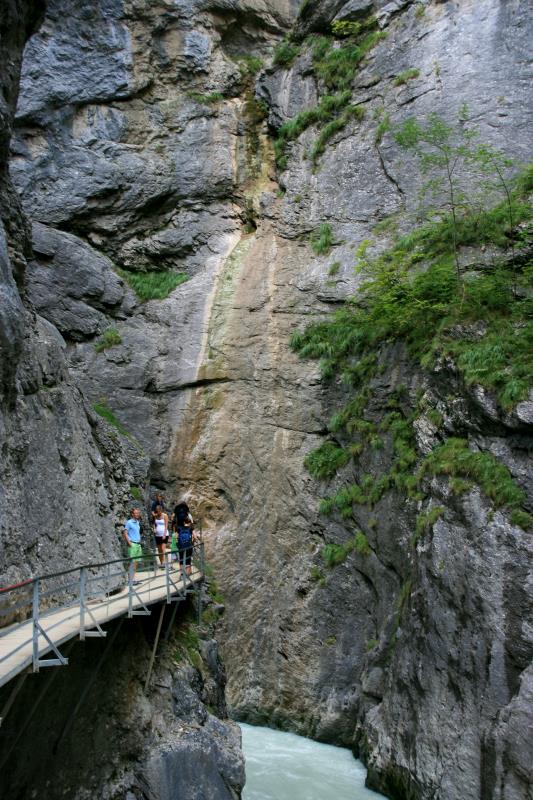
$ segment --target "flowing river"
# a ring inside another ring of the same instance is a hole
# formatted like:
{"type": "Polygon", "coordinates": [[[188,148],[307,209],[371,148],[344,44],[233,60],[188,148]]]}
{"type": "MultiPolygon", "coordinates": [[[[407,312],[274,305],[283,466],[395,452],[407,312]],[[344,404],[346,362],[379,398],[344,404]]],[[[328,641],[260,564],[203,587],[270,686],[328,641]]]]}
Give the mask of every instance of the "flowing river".
{"type": "Polygon", "coordinates": [[[377,800],[382,796],[364,787],[366,771],[362,763],[354,759],[348,749],[318,743],[299,736],[262,727],[241,724],[243,747],[246,763],[246,785],[242,796],[244,800],[358,800],[377,800]]]}

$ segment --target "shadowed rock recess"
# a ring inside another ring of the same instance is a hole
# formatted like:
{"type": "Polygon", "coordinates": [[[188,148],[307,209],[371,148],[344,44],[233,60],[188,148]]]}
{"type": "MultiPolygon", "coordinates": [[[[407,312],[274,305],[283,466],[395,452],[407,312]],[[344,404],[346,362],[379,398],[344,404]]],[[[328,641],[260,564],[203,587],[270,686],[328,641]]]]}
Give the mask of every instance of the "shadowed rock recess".
{"type": "MultiPolygon", "coordinates": [[[[491,321],[467,316],[452,329],[450,351],[425,358],[404,337],[382,336],[363,369],[353,359],[327,381],[319,365],[290,349],[290,340],[360,295],[365,276],[353,266],[393,246],[396,234],[412,231],[424,177],[412,151],[402,147],[393,133],[407,119],[436,113],[456,131],[471,120],[483,141],[522,165],[531,160],[533,113],[531,106],[533,7],[523,0],[349,0],[182,0],[49,1],[44,8],[4,1],[14,39],[1,35],[2,59],[11,66],[0,108],[3,153],[12,127],[10,179],[2,172],[0,349],[2,354],[1,569],[9,581],[33,571],[70,562],[83,549],[107,558],[120,550],[113,524],[135,490],[158,484],[173,495],[186,494],[206,527],[209,556],[226,609],[216,629],[228,675],[227,697],[234,715],[351,747],[366,760],[370,785],[399,800],[526,800],[531,789],[533,690],[532,396],[525,375],[508,403],[485,378],[466,379],[459,345],[483,340],[491,321]],[[339,458],[331,469],[313,469],[313,451],[328,441],[339,458]],[[25,47],[15,122],[5,103],[15,104],[21,44],[43,16],[42,24],[25,47]],[[331,417],[349,402],[352,415],[331,417]],[[510,487],[506,500],[498,500],[502,484],[510,487]]],[[[463,285],[506,261],[531,279],[531,185],[521,194],[520,217],[511,222],[512,252],[492,240],[470,239],[454,249],[463,285]]],[[[523,285],[514,274],[512,298],[528,297],[523,285]]],[[[443,319],[442,315],[426,327],[429,342],[443,319]]],[[[523,343],[527,318],[514,331],[523,343]]]]}

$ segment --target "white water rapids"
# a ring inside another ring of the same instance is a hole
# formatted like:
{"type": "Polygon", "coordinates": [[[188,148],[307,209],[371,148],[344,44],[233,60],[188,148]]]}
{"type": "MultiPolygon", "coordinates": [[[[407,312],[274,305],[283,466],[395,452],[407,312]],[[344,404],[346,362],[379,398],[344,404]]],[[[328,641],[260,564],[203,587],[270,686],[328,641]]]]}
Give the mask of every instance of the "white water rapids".
{"type": "Polygon", "coordinates": [[[246,785],[242,796],[244,800],[377,800],[382,796],[364,787],[366,771],[362,763],[354,759],[348,749],[318,743],[299,736],[262,727],[241,724],[243,747],[246,763],[246,785]]]}

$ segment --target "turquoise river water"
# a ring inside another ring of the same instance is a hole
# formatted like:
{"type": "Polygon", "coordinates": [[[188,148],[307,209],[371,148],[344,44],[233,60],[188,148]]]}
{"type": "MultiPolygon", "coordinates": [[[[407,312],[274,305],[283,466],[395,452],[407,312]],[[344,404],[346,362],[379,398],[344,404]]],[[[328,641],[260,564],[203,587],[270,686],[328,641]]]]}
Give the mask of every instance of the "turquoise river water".
{"type": "Polygon", "coordinates": [[[383,796],[364,787],[366,771],[362,763],[354,759],[350,751],[346,749],[318,743],[299,736],[262,727],[241,724],[244,754],[246,761],[246,785],[242,796],[244,800],[376,800],[383,796]]]}

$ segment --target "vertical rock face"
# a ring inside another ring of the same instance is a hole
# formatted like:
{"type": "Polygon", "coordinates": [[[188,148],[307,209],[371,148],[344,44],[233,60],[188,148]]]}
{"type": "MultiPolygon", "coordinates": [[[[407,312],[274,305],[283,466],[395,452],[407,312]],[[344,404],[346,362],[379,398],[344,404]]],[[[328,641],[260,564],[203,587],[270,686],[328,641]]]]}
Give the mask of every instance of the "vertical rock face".
{"type": "MultiPolygon", "coordinates": [[[[228,720],[224,697],[225,676],[214,640],[206,638],[186,647],[184,629],[189,623],[180,615],[168,642],[159,642],[158,655],[148,689],[145,685],[159,612],[152,618],[134,618],[108,626],[108,638],[74,643],[70,646],[68,667],[45,671],[25,683],[15,705],[3,721],[1,736],[2,757],[9,756],[9,769],[3,768],[0,783],[3,797],[45,796],[51,800],[64,797],[80,800],[96,797],[108,800],[141,800],[186,797],[192,800],[238,800],[245,779],[238,726],[228,720]]],[[[0,691],[3,707],[12,689],[4,686],[0,691]]]]}
{"type": "Polygon", "coordinates": [[[130,483],[128,467],[120,445],[90,411],[68,373],[65,356],[65,342],[56,328],[33,310],[27,299],[27,262],[31,255],[31,235],[8,173],[7,155],[15,108],[24,42],[41,21],[44,4],[4,2],[2,7],[1,56],[3,65],[0,116],[0,205],[2,216],[0,227],[0,451],[0,571],[5,585],[37,572],[69,566],[92,557],[111,558],[120,553],[120,540],[114,529],[115,515],[122,512],[126,488],[130,483]]]}
{"type": "MultiPolygon", "coordinates": [[[[527,726],[531,724],[531,616],[531,537],[490,505],[477,488],[458,498],[436,477],[428,488],[428,503],[446,508],[429,537],[410,546],[417,508],[392,491],[356,520],[367,537],[370,553],[353,552],[336,570],[325,571],[319,555],[326,541],[344,545],[353,534],[345,524],[318,515],[318,495],[326,491],[303,468],[304,455],[325,440],[329,420],[343,389],[325,389],[315,363],[302,361],[289,349],[290,336],[358,290],[361,278],[353,273],[354,250],[390,215],[412,210],[420,183],[412,160],[399,151],[384,124],[436,111],[452,124],[465,102],[484,139],[522,162],[530,158],[531,134],[529,43],[533,26],[531,11],[523,2],[307,2],[298,17],[296,3],[100,1],[78,11],[66,0],[50,0],[45,22],[26,50],[10,171],[32,222],[35,256],[28,270],[28,294],[40,314],[61,331],[71,372],[89,401],[105,401],[149,456],[152,479],[189,496],[210,529],[209,546],[227,609],[220,631],[234,712],[360,749],[369,763],[371,782],[395,797],[526,798],[529,775],[527,726]],[[371,13],[381,33],[356,71],[349,102],[366,113],[354,113],[314,157],[318,131],[310,126],[285,148],[285,167],[277,173],[269,133],[319,102],[325,87],[313,76],[310,34],[329,33],[332,21],[358,23],[371,13]],[[186,273],[188,280],[163,299],[141,302],[115,270],[168,270],[186,273]],[[269,67],[273,44],[292,29],[300,47],[290,60],[269,67]],[[330,253],[314,255],[308,237],[323,222],[332,226],[330,253]],[[111,325],[122,342],[96,353],[94,345],[111,325]]],[[[531,499],[530,402],[510,415],[497,410],[490,397],[466,388],[450,366],[429,377],[417,369],[399,346],[382,352],[382,370],[372,383],[371,419],[379,422],[391,392],[403,391],[406,414],[425,395],[446,421],[447,435],[468,436],[471,446],[499,457],[531,499]]],[[[439,440],[439,433],[423,413],[416,426],[417,453],[426,454],[439,440]]],[[[351,469],[354,475],[380,473],[390,455],[389,442],[351,469]]]]}

